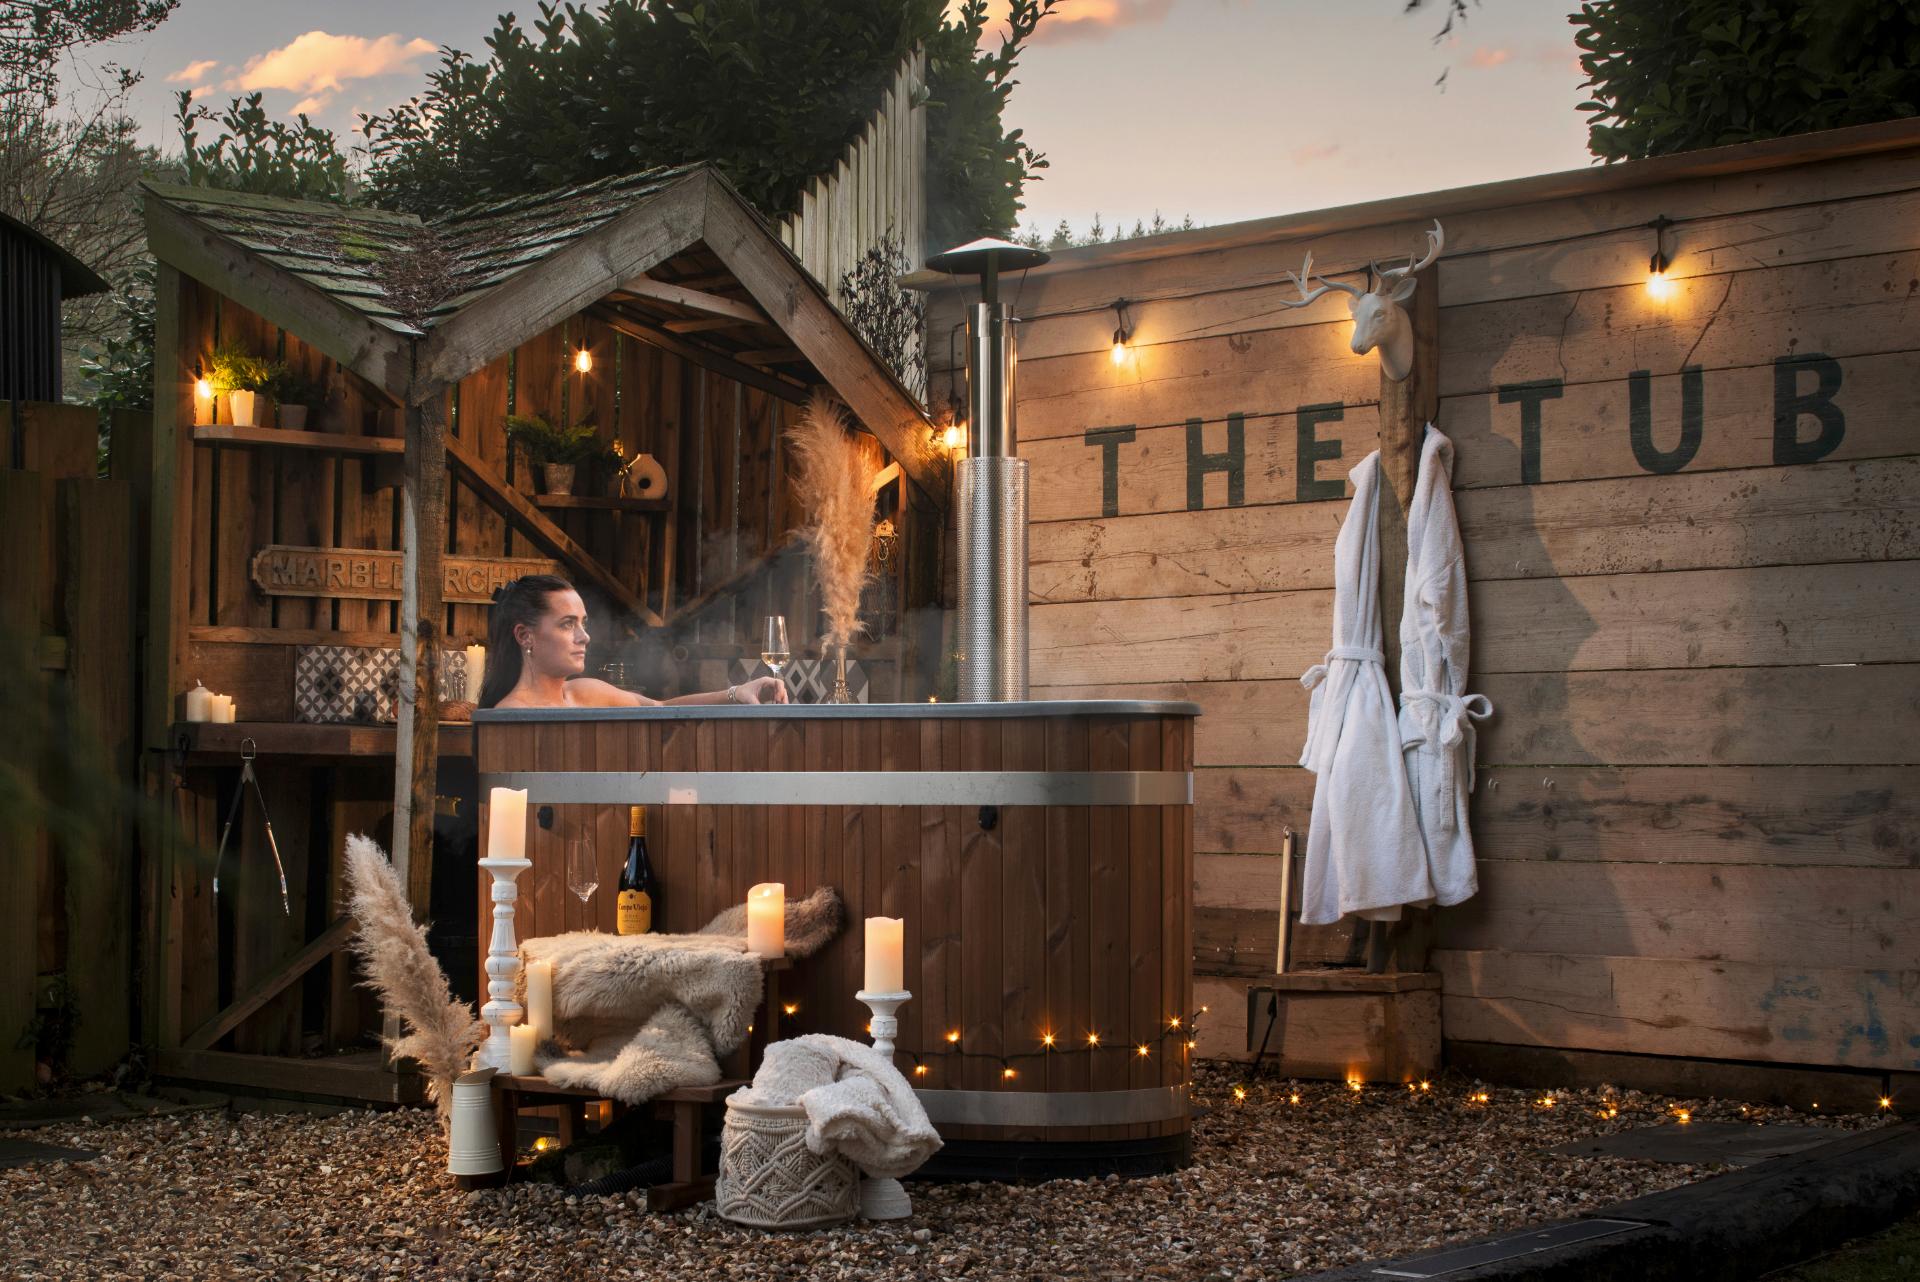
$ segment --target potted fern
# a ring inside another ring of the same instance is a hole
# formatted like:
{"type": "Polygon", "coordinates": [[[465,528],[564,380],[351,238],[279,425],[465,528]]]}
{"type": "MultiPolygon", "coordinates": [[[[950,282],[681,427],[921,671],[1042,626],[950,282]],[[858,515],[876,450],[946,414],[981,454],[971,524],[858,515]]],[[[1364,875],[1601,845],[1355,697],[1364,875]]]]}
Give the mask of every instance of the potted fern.
{"type": "Polygon", "coordinates": [[[230,419],[235,426],[259,427],[259,395],[271,387],[284,368],[281,363],[251,354],[235,343],[224,343],[213,354],[207,377],[215,394],[228,395],[230,419]]]}
{"type": "Polygon", "coordinates": [[[541,469],[545,494],[572,495],[577,466],[592,463],[607,456],[607,448],[591,424],[578,424],[568,427],[555,427],[538,415],[515,415],[507,416],[505,427],[508,438],[519,446],[529,461],[541,469]]]}
{"type": "Polygon", "coordinates": [[[297,370],[282,367],[272,384],[272,395],[276,405],[278,427],[289,430],[302,430],[306,428],[311,410],[319,406],[324,396],[324,386],[297,370]]]}

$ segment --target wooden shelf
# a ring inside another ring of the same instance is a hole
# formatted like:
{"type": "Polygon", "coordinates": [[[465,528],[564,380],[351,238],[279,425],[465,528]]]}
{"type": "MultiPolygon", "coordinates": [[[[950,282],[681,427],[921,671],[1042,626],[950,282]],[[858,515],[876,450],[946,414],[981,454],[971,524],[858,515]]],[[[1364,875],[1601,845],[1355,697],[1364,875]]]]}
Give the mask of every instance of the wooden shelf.
{"type": "MultiPolygon", "coordinates": [[[[237,758],[245,740],[252,739],[259,757],[280,759],[335,760],[394,756],[397,731],[390,725],[285,723],[281,722],[247,723],[175,722],[169,731],[168,746],[187,755],[225,759],[237,758]]],[[[454,721],[440,726],[439,753],[443,756],[470,756],[472,752],[472,724],[454,721]]]]}
{"type": "Polygon", "coordinates": [[[532,495],[532,501],[538,508],[558,510],[597,510],[651,512],[663,512],[669,509],[665,498],[635,498],[547,495],[532,495]]]}
{"type": "Polygon", "coordinates": [[[195,425],[192,432],[196,444],[205,444],[244,447],[274,447],[347,454],[399,456],[404,453],[404,441],[399,437],[364,436],[296,430],[226,425],[195,425]]]}

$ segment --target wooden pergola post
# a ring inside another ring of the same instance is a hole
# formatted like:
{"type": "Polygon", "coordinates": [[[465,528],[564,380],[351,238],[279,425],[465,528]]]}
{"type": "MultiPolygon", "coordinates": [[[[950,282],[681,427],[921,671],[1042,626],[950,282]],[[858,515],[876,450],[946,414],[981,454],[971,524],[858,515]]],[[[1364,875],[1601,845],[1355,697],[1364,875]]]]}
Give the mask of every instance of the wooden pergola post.
{"type": "MultiPolygon", "coordinates": [[[[1378,443],[1381,459],[1382,501],[1378,526],[1383,647],[1388,684],[1397,701],[1400,691],[1401,619],[1407,558],[1407,515],[1415,487],[1425,426],[1439,416],[1438,361],[1439,350],[1438,263],[1417,272],[1418,286],[1406,305],[1414,336],[1413,364],[1407,379],[1396,381],[1380,375],[1378,443]]],[[[1402,971],[1425,971],[1433,942],[1432,908],[1405,910],[1399,923],[1370,923],[1366,967],[1375,974],[1384,971],[1390,961],[1402,971]]]]}
{"type": "Polygon", "coordinates": [[[411,397],[405,411],[405,445],[400,493],[403,576],[400,616],[401,654],[396,722],[393,865],[406,886],[415,915],[423,915],[431,901],[441,655],[444,647],[444,550],[446,542],[447,480],[446,432],[448,399],[446,389],[431,385],[411,397]]]}

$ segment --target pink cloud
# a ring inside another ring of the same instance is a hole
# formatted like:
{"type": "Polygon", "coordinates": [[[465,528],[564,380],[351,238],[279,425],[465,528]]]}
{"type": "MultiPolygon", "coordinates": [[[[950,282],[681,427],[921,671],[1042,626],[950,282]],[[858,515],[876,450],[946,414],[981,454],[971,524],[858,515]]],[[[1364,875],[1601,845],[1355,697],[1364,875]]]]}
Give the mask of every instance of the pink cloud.
{"type": "Polygon", "coordinates": [[[166,77],[168,83],[185,83],[201,81],[217,66],[217,59],[208,59],[195,61],[166,77]]]}
{"type": "MultiPolygon", "coordinates": [[[[1032,38],[1034,44],[1059,44],[1084,39],[1100,39],[1119,29],[1139,25],[1152,25],[1164,22],[1173,7],[1174,0],[1073,0],[1058,7],[1038,25],[1032,38]]],[[[1007,0],[990,0],[987,39],[997,41],[1004,32],[1008,7],[1007,0]]]]}
{"type": "Polygon", "coordinates": [[[1484,69],[1497,67],[1512,59],[1513,51],[1508,48],[1491,48],[1482,46],[1474,49],[1469,58],[1469,65],[1484,69]]]}
{"type": "Polygon", "coordinates": [[[1291,161],[1297,165],[1306,165],[1329,159],[1341,152],[1341,144],[1318,144],[1304,146],[1294,149],[1290,154],[1291,161]]]}
{"type": "Polygon", "coordinates": [[[324,107],[346,82],[413,70],[420,59],[434,54],[436,47],[427,40],[390,34],[375,38],[333,34],[314,29],[283,46],[252,57],[224,82],[225,89],[239,91],[279,89],[303,95],[295,110],[312,113],[324,107]]]}

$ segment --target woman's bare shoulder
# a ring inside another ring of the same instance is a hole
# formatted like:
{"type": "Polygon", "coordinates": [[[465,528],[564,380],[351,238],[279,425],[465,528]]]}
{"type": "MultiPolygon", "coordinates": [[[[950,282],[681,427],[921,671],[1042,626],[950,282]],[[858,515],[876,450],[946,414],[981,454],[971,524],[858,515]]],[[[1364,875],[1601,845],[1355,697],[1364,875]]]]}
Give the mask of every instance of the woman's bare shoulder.
{"type": "Polygon", "coordinates": [[[583,677],[568,681],[567,688],[569,701],[580,706],[646,706],[653,702],[597,678],[583,677]]]}

